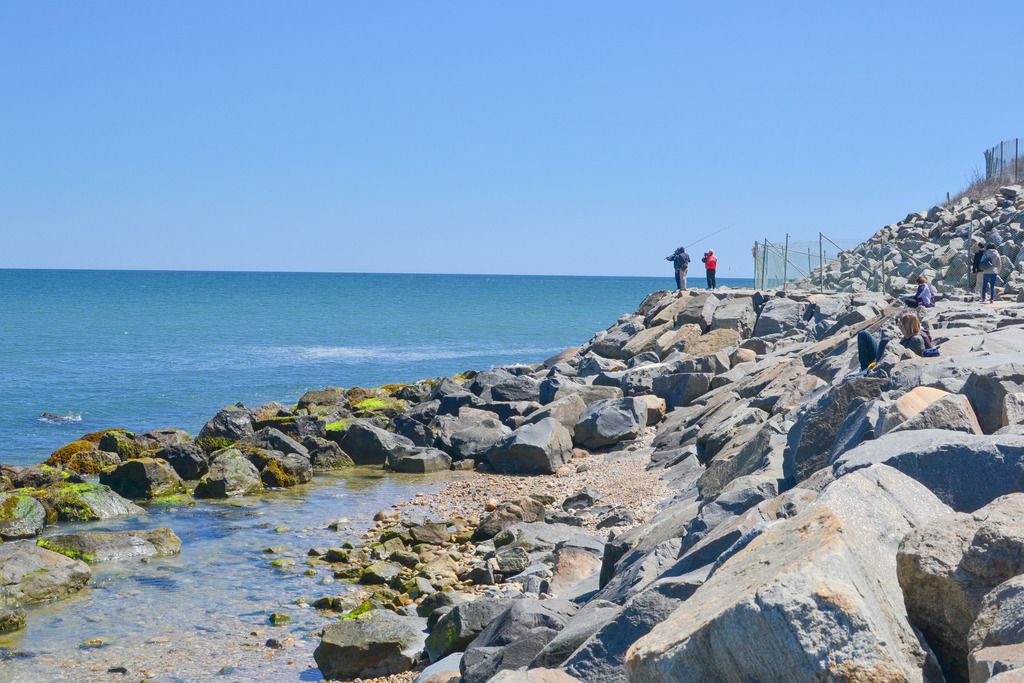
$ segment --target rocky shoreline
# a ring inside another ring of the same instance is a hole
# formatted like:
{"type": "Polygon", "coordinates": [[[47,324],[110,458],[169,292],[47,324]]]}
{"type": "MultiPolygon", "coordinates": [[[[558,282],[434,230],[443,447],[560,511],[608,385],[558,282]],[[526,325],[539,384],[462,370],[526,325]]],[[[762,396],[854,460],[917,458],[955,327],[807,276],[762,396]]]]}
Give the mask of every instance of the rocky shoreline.
{"type": "MultiPolygon", "coordinates": [[[[92,565],[179,553],[182,543],[171,529],[39,535],[48,525],[137,515],[155,507],[185,508],[197,498],[236,499],[303,485],[318,473],[362,464],[408,474],[455,472],[439,491],[413,497],[377,512],[373,526],[348,543],[309,546],[302,561],[267,547],[268,565],[310,578],[309,608],[318,610],[326,624],[311,655],[324,677],[339,680],[548,682],[818,680],[853,681],[1012,681],[1024,676],[1024,474],[1024,307],[1012,292],[988,308],[947,291],[925,321],[943,355],[922,359],[893,341],[876,367],[864,373],[857,362],[857,334],[863,330],[895,337],[899,298],[875,293],[829,294],[723,291],[653,292],[637,309],[584,344],[535,365],[510,366],[410,384],[309,391],[294,406],[225,407],[194,437],[173,428],[140,435],[117,429],[89,434],[55,451],[43,466],[0,468],[0,631],[21,628],[25,604],[63,599],[89,583],[92,565]]],[[[265,639],[267,653],[310,657],[287,639],[265,639]]],[[[291,617],[269,614],[271,625],[291,617]]]]}

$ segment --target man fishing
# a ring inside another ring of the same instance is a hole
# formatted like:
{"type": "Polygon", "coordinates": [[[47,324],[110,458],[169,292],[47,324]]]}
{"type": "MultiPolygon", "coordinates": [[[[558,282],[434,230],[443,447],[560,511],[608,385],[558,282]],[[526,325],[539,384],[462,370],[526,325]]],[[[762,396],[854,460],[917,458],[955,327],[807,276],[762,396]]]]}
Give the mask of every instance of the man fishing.
{"type": "Polygon", "coordinates": [[[665,259],[673,262],[674,267],[677,290],[685,291],[687,287],[686,281],[690,256],[685,252],[685,247],[681,246],[665,259]]]}

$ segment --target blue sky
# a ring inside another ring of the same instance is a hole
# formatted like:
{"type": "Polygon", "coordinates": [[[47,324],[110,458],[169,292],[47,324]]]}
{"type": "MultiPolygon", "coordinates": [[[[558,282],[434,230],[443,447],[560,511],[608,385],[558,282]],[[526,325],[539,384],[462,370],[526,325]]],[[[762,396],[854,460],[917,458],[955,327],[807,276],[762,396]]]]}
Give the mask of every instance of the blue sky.
{"type": "Polygon", "coordinates": [[[708,232],[727,229],[693,250],[714,246],[721,257],[720,276],[749,276],[754,239],[814,238],[820,230],[838,239],[861,238],[963,186],[991,143],[1024,134],[1024,88],[1012,78],[1020,59],[1014,32],[1024,18],[1024,3],[482,2],[283,2],[147,3],[112,2],[7,2],[0,5],[0,267],[31,267],[668,275],[667,252],[708,232]]]}

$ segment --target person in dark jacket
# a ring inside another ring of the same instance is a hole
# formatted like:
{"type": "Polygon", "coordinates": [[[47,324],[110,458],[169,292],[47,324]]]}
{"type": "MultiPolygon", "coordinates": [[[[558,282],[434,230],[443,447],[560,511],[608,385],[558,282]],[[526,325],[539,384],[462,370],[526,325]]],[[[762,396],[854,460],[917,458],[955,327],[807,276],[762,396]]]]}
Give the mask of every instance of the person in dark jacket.
{"type": "Polygon", "coordinates": [[[994,243],[988,243],[980,259],[979,264],[983,278],[981,302],[985,303],[986,292],[989,292],[989,303],[994,303],[996,291],[996,282],[1001,269],[1002,259],[994,243]]]}
{"type": "Polygon", "coordinates": [[[685,248],[681,246],[665,259],[673,262],[674,267],[677,290],[686,290],[688,285],[686,281],[690,256],[686,253],[685,248]]]}
{"type": "Polygon", "coordinates": [[[980,296],[983,282],[983,276],[981,272],[981,260],[986,247],[983,242],[976,243],[976,248],[972,259],[971,272],[973,276],[973,290],[976,296],[980,296]]]}

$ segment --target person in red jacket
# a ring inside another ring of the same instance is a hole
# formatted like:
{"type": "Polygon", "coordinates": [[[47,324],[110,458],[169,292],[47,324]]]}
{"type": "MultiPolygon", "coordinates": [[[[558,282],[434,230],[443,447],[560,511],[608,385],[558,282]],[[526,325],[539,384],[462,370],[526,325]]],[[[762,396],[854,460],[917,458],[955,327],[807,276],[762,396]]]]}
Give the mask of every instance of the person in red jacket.
{"type": "Polygon", "coordinates": [[[702,257],[702,261],[705,265],[706,271],[707,287],[713,290],[716,286],[716,279],[717,259],[713,249],[709,249],[702,257]]]}

